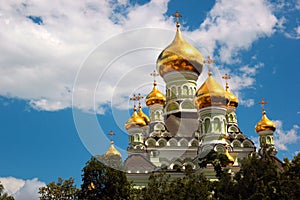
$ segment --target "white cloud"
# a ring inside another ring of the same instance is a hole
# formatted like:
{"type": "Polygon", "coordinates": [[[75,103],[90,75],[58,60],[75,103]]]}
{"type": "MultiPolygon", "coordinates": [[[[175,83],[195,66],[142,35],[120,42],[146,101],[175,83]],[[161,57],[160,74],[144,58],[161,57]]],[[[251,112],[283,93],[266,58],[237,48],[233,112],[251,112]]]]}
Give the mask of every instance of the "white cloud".
{"type": "Polygon", "coordinates": [[[38,200],[39,198],[39,193],[38,195],[39,188],[45,186],[45,183],[44,183],[40,181],[36,178],[29,180],[18,179],[13,177],[2,177],[0,180],[1,184],[4,186],[5,192],[6,192],[10,195],[12,195],[15,199],[16,200],[38,200]]]}
{"type": "Polygon", "coordinates": [[[297,125],[293,125],[293,127],[289,130],[284,130],[282,121],[278,120],[275,120],[276,130],[274,134],[275,147],[276,146],[279,150],[285,150],[289,149],[287,147],[288,144],[296,143],[300,138],[300,135],[298,135],[299,126],[297,125]]]}
{"type": "Polygon", "coordinates": [[[6,192],[10,195],[14,194],[18,191],[24,186],[25,182],[24,180],[15,178],[13,177],[8,177],[2,178],[1,176],[0,181],[0,182],[4,187],[5,192],[6,192]]]}
{"type": "MultiPolygon", "coordinates": [[[[75,107],[86,110],[93,110],[94,104],[92,97],[96,94],[96,110],[103,113],[104,109],[101,105],[110,103],[118,108],[123,109],[128,107],[127,96],[138,90],[146,94],[151,88],[151,79],[148,75],[155,67],[155,60],[162,49],[153,49],[149,51],[144,49],[121,56],[118,50],[124,48],[130,50],[141,47],[165,47],[173,38],[173,33],[167,30],[174,30],[174,23],[171,17],[165,17],[169,0],[153,0],[143,5],[132,5],[125,1],[105,1],[91,0],[87,2],[61,1],[47,1],[32,0],[24,2],[0,2],[0,39],[1,43],[0,50],[0,74],[2,75],[0,87],[0,94],[9,97],[15,97],[27,100],[33,109],[52,111],[70,107],[72,103],[72,87],[79,66],[91,51],[100,43],[102,47],[108,39],[119,33],[141,27],[160,28],[166,30],[166,35],[138,35],[132,40],[120,40],[116,49],[108,45],[106,51],[91,60],[91,67],[81,81],[81,86],[75,89],[78,93],[75,107]],[[103,59],[115,55],[119,56],[108,69],[104,69],[108,63],[102,63],[103,59]],[[26,16],[39,16],[43,21],[42,25],[35,24],[26,16]],[[100,86],[96,88],[96,82],[90,81],[98,79],[101,74],[105,75],[105,79],[101,79],[100,86]],[[138,70],[132,71],[136,66],[140,66],[138,70]],[[154,41],[145,41],[152,37],[154,41]],[[151,46],[151,42],[157,43],[151,46]]],[[[203,49],[203,55],[220,54],[221,62],[238,62],[237,54],[241,50],[248,49],[252,43],[260,38],[272,35],[277,20],[272,11],[269,4],[265,1],[234,0],[232,1],[218,0],[198,29],[191,31],[184,30],[183,33],[197,42],[203,49]]],[[[232,74],[235,83],[241,83],[240,90],[254,83],[254,77],[240,77],[236,74],[232,74]]],[[[238,86],[232,85],[232,91],[238,86]]]]}
{"type": "Polygon", "coordinates": [[[267,37],[273,34],[275,30],[275,26],[277,22],[277,19],[272,12],[271,6],[265,1],[258,1],[254,0],[246,1],[234,0],[230,1],[222,0],[218,0],[200,27],[200,31],[195,31],[194,37],[199,38],[200,44],[204,44],[211,54],[215,50],[217,45],[221,46],[219,53],[222,62],[231,63],[235,60],[232,59],[237,55],[239,50],[248,49],[252,44],[255,41],[262,37],[267,37]]]}

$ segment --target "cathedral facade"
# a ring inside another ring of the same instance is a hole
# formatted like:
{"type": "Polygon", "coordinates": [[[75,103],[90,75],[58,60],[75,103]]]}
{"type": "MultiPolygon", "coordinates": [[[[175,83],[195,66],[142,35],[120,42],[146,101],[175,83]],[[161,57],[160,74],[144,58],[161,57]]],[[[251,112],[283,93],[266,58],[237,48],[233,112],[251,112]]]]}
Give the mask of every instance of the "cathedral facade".
{"type": "MultiPolygon", "coordinates": [[[[128,156],[125,161],[125,166],[128,178],[133,181],[138,185],[143,185],[148,177],[150,172],[164,169],[171,174],[180,175],[188,167],[196,173],[202,172],[208,175],[213,173],[212,167],[208,166],[202,169],[198,165],[199,161],[207,156],[209,152],[215,152],[226,155],[230,162],[228,165],[233,171],[239,170],[240,160],[256,151],[255,145],[239,127],[236,112],[238,105],[238,98],[229,91],[229,87],[227,81],[230,78],[226,73],[223,77],[226,81],[225,87],[221,86],[215,79],[209,67],[215,62],[209,58],[204,59],[201,53],[194,47],[185,40],[181,34],[178,18],[180,15],[176,12],[175,17],[177,18],[175,39],[160,54],[157,60],[157,74],[155,70],[151,75],[154,77],[153,88],[145,98],[145,102],[149,111],[149,117],[143,112],[141,104],[142,97],[138,95],[131,98],[135,102],[132,114],[125,124],[129,137],[129,142],[127,150],[128,156]],[[208,72],[206,80],[199,87],[197,83],[198,78],[202,72],[204,65],[208,66],[208,72]],[[166,90],[163,94],[157,87],[156,76],[161,76],[165,82],[166,90]]],[[[256,126],[256,130],[260,137],[261,150],[273,148],[276,155],[274,146],[273,133],[275,130],[275,124],[267,118],[265,110],[263,111],[262,119],[256,126]]]]}

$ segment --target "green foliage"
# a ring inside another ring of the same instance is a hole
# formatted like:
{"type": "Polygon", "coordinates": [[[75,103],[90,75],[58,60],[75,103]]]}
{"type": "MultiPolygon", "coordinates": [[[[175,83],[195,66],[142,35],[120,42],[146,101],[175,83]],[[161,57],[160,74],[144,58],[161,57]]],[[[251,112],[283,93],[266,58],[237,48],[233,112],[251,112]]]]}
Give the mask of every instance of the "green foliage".
{"type": "MultiPolygon", "coordinates": [[[[75,188],[73,178],[65,181],[59,178],[57,183],[52,182],[45,187],[40,188],[40,193],[45,196],[40,199],[71,199],[94,200],[102,199],[107,200],[121,200],[125,199],[138,200],[165,200],[220,199],[224,200],[237,199],[246,199],[250,200],[262,199],[266,200],[271,199],[299,199],[300,193],[300,153],[290,162],[287,158],[283,164],[270,154],[266,154],[261,158],[256,153],[241,161],[241,169],[233,177],[230,171],[230,167],[227,166],[228,162],[227,156],[211,152],[206,158],[201,160],[200,165],[203,167],[210,163],[214,166],[218,180],[211,182],[203,174],[194,174],[193,170],[188,168],[181,178],[173,178],[167,172],[155,173],[150,175],[148,185],[142,189],[135,189],[127,180],[126,174],[122,171],[111,168],[98,160],[102,157],[92,157],[83,169],[81,191],[75,188]],[[71,197],[65,194],[72,194],[75,195],[71,197]],[[59,196],[60,195],[65,195],[65,197],[59,196]]],[[[0,185],[0,200],[9,200],[14,199],[1,195],[3,191],[3,186],[0,185]]],[[[119,162],[118,167],[123,167],[119,162]]]]}
{"type": "Polygon", "coordinates": [[[222,153],[219,153],[213,150],[211,150],[205,157],[199,160],[199,165],[201,168],[205,168],[207,165],[208,164],[212,164],[214,167],[215,173],[216,171],[216,176],[217,178],[221,178],[224,174],[222,167],[223,167],[227,166],[230,162],[230,161],[226,155],[222,153]]]}
{"type": "Polygon", "coordinates": [[[125,199],[129,199],[130,193],[131,184],[127,180],[125,172],[111,168],[107,166],[102,162],[100,162],[97,158],[93,157],[87,163],[83,170],[82,181],[80,199],[92,200],[103,199],[108,200],[125,199]]]}
{"type": "Polygon", "coordinates": [[[181,178],[171,179],[170,176],[163,172],[164,173],[150,175],[149,182],[148,186],[142,189],[139,199],[152,200],[162,200],[160,199],[169,200],[173,200],[204,199],[209,199],[211,195],[210,188],[211,190],[211,184],[209,180],[208,180],[201,174],[194,175],[192,174],[187,175],[181,178]]]}
{"type": "Polygon", "coordinates": [[[44,187],[39,188],[40,198],[42,200],[50,200],[54,199],[59,200],[65,200],[69,199],[71,200],[78,199],[78,195],[80,190],[76,188],[76,187],[74,184],[74,179],[72,178],[67,179],[69,180],[63,180],[62,178],[58,178],[58,179],[57,183],[53,182],[52,182],[48,184],[44,187]]]}
{"type": "Polygon", "coordinates": [[[6,193],[4,193],[4,188],[2,184],[0,182],[0,200],[13,200],[15,199],[11,196],[10,196],[6,193]]]}

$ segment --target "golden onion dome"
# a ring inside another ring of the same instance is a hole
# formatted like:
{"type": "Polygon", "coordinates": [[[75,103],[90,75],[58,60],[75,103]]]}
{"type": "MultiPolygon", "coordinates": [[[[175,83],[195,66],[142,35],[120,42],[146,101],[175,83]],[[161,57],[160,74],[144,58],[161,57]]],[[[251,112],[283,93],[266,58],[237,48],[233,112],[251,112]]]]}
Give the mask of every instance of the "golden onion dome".
{"type": "Polygon", "coordinates": [[[203,63],[203,57],[199,51],[194,47],[190,44],[182,37],[179,24],[177,24],[177,31],[174,39],[171,44],[162,51],[157,60],[157,68],[160,75],[163,76],[167,73],[173,71],[189,71],[194,72],[198,74],[199,76],[202,71],[203,63]]]}
{"type": "Polygon", "coordinates": [[[211,106],[217,106],[226,107],[229,101],[229,96],[220,84],[216,82],[214,78],[212,76],[210,71],[209,75],[205,82],[202,85],[197,91],[195,95],[195,104],[198,109],[199,109],[211,106]]]}
{"type": "Polygon", "coordinates": [[[268,117],[266,115],[266,111],[263,111],[263,114],[261,120],[256,124],[255,129],[257,133],[261,132],[262,131],[270,130],[274,131],[276,130],[276,126],[274,122],[268,119],[268,117]]]}
{"type": "Polygon", "coordinates": [[[150,122],[150,119],[149,118],[142,110],[141,104],[139,104],[139,108],[137,113],[138,115],[138,116],[142,117],[146,124],[147,126],[150,122]]]}
{"type": "Polygon", "coordinates": [[[109,149],[105,152],[104,157],[105,158],[111,157],[113,156],[117,156],[121,158],[121,154],[114,146],[114,142],[112,141],[111,140],[109,149]]]}
{"type": "Polygon", "coordinates": [[[146,100],[146,105],[149,106],[156,104],[158,104],[164,106],[166,102],[166,98],[164,94],[159,91],[157,87],[156,81],[154,81],[154,86],[151,92],[147,95],[146,100]]]}
{"type": "Polygon", "coordinates": [[[234,108],[238,107],[238,98],[228,90],[226,90],[226,93],[229,97],[229,102],[227,106],[230,107],[236,107],[234,108]]]}
{"type": "Polygon", "coordinates": [[[125,127],[127,130],[131,128],[136,128],[141,127],[146,125],[146,123],[144,119],[142,118],[144,117],[139,116],[137,112],[136,113],[136,108],[134,105],[134,111],[132,115],[128,120],[125,125],[125,127]]]}

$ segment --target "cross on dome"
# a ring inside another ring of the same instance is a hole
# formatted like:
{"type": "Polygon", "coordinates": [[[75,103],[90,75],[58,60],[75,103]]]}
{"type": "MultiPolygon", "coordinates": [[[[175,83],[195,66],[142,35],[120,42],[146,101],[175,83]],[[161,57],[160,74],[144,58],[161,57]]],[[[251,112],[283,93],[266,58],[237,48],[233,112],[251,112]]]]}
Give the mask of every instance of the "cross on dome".
{"type": "Polygon", "coordinates": [[[227,91],[229,87],[228,84],[228,80],[232,78],[226,73],[223,77],[222,75],[222,79],[225,79],[226,83],[226,91],[227,91]]]}
{"type": "Polygon", "coordinates": [[[140,95],[142,94],[138,93],[138,96],[137,94],[136,99],[139,103],[139,107],[141,107],[141,102],[139,101],[145,97],[140,95]]]}
{"type": "Polygon", "coordinates": [[[209,57],[211,56],[207,56],[207,58],[208,59],[204,60],[205,65],[206,63],[208,67],[208,75],[211,76],[212,74],[210,67],[212,63],[213,65],[215,62],[215,60],[213,60],[209,57]]]}
{"type": "Polygon", "coordinates": [[[156,77],[159,76],[159,72],[158,74],[156,71],[155,69],[151,74],[150,72],[150,76],[152,76],[154,80],[155,83],[156,81],[156,77]]]}
{"type": "Polygon", "coordinates": [[[111,141],[113,141],[113,137],[116,135],[111,129],[110,132],[108,134],[110,138],[111,141]]]}
{"type": "Polygon", "coordinates": [[[172,14],[172,16],[176,18],[176,27],[180,27],[179,18],[183,16],[178,12],[178,11],[177,9],[175,14],[172,14]]]}
{"type": "Polygon", "coordinates": [[[269,103],[267,101],[266,103],[263,97],[262,100],[259,102],[258,103],[262,105],[262,111],[264,115],[265,112],[265,105],[269,103]]]}
{"type": "Polygon", "coordinates": [[[135,94],[134,93],[132,97],[130,97],[130,101],[133,101],[134,103],[134,111],[136,111],[136,104],[137,98],[135,94]]]}

